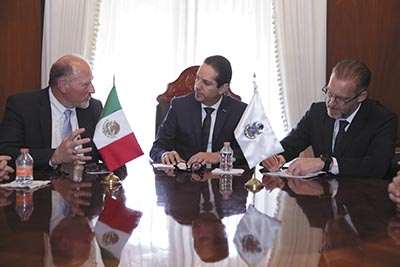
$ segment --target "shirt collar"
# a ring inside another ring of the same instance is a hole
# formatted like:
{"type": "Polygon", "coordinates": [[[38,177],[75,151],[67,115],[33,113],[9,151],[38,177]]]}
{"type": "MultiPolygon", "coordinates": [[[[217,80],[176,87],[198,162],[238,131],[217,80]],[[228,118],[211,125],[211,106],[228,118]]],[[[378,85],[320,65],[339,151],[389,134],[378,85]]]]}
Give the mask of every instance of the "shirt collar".
{"type": "MultiPolygon", "coordinates": [[[[66,109],[56,98],[52,92],[52,91],[51,87],[49,90],[49,94],[50,102],[52,110],[56,111],[58,113],[63,114],[66,109]]],[[[75,112],[75,108],[69,108],[74,112],[75,112]]]]}
{"type": "Polygon", "coordinates": [[[202,110],[207,107],[214,108],[215,110],[219,110],[218,109],[222,101],[223,97],[222,95],[219,100],[213,105],[211,106],[207,106],[202,103],[201,104],[202,110]]]}

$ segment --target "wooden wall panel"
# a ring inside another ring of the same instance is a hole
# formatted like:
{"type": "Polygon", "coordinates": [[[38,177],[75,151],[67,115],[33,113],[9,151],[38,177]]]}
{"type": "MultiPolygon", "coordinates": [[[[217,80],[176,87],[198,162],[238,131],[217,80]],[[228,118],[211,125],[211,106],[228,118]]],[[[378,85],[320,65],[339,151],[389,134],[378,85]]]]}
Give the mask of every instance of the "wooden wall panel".
{"type": "MultiPolygon", "coordinates": [[[[327,77],[329,77],[332,68],[338,60],[345,58],[350,58],[359,60],[367,64],[371,70],[372,74],[371,84],[368,90],[370,98],[376,99],[395,112],[400,119],[400,104],[398,103],[400,99],[399,81],[400,73],[400,0],[328,0],[327,50],[327,77]]],[[[398,127],[398,134],[397,143],[400,144],[400,127],[398,127]]]]}
{"type": "Polygon", "coordinates": [[[16,92],[30,91],[40,89],[41,67],[41,54],[43,14],[44,0],[1,0],[0,3],[0,121],[2,120],[7,96],[16,92]]]}

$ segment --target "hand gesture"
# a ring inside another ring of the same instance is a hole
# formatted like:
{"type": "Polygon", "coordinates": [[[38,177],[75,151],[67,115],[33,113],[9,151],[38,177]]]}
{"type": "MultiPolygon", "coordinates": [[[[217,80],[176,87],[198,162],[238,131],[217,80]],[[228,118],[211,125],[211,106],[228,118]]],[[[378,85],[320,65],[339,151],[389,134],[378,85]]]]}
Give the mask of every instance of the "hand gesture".
{"type": "Polygon", "coordinates": [[[90,147],[83,148],[83,145],[90,142],[90,138],[86,138],[82,139],[79,138],[80,135],[85,132],[85,128],[81,128],[76,130],[64,139],[60,145],[56,149],[51,158],[51,162],[53,165],[57,165],[65,163],[71,163],[77,160],[80,161],[87,161],[91,160],[91,156],[84,156],[84,154],[92,151],[92,148],[90,147]]]}
{"type": "Polygon", "coordinates": [[[11,158],[10,156],[6,156],[0,155],[0,181],[4,180],[8,180],[9,178],[9,173],[13,173],[14,171],[14,169],[7,165],[9,160],[11,160],[11,158]]]}

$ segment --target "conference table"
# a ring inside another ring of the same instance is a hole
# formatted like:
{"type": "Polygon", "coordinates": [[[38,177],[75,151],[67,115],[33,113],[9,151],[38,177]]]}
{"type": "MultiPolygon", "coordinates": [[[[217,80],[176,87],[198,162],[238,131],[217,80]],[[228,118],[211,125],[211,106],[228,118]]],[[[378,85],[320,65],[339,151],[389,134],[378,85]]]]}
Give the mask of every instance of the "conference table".
{"type": "Polygon", "coordinates": [[[235,167],[244,171],[240,174],[216,174],[207,169],[198,172],[154,169],[146,157],[142,156],[126,164],[126,169],[116,170],[115,174],[121,179],[120,185],[110,178],[115,178],[101,165],[84,166],[80,179],[75,180],[75,168],[68,172],[34,171],[35,181],[51,181],[35,189],[0,187],[0,266],[191,266],[269,266],[273,267],[374,266],[400,266],[400,218],[387,195],[388,180],[357,177],[340,177],[326,174],[308,179],[263,175],[259,170],[250,170],[240,166],[235,167]]]}

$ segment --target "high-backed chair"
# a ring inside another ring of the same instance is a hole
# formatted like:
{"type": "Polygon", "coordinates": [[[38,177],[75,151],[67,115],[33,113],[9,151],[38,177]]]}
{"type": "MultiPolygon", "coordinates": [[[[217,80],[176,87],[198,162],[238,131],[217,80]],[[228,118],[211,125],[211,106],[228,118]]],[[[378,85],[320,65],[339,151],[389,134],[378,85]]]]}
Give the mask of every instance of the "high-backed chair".
{"type": "MultiPolygon", "coordinates": [[[[155,131],[157,135],[157,133],[159,126],[162,122],[169,108],[170,102],[173,97],[185,95],[191,93],[194,89],[194,84],[197,72],[199,66],[195,65],[197,66],[192,66],[185,69],[179,76],[176,80],[168,84],[166,91],[162,94],[158,95],[157,99],[158,103],[156,109],[156,120],[155,131]]],[[[240,100],[242,100],[240,96],[233,93],[229,87],[227,94],[240,100]]]]}

